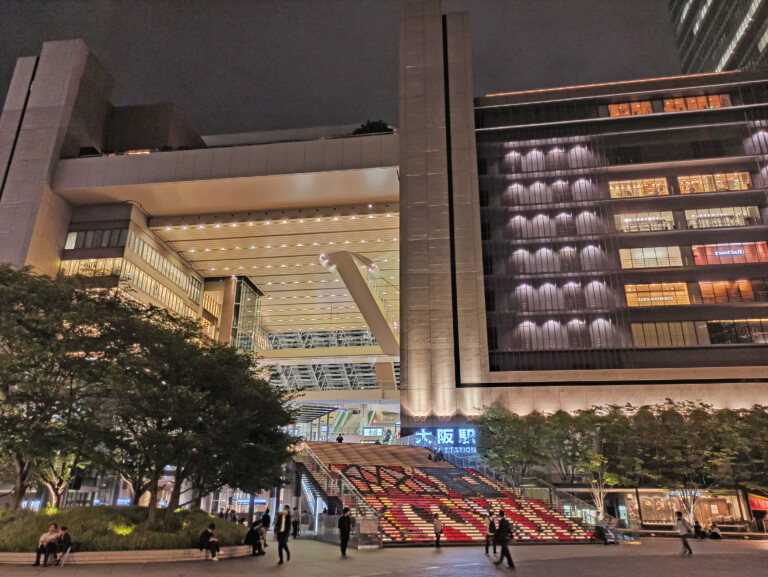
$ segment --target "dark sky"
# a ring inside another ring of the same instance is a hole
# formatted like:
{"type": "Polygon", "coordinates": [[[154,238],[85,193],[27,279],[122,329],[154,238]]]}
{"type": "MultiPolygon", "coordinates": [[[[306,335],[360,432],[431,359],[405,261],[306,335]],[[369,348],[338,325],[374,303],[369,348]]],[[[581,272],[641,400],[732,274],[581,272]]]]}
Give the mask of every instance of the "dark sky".
{"type": "MultiPolygon", "coordinates": [[[[397,19],[399,0],[0,0],[0,99],[4,99],[16,57],[38,54],[43,41],[81,36],[117,79],[112,101],[119,105],[173,100],[181,105],[201,133],[208,134],[354,123],[380,118],[397,125],[397,19]]],[[[680,72],[665,0],[443,0],[444,11],[471,10],[476,94],[621,80],[676,74],[680,72]]]]}

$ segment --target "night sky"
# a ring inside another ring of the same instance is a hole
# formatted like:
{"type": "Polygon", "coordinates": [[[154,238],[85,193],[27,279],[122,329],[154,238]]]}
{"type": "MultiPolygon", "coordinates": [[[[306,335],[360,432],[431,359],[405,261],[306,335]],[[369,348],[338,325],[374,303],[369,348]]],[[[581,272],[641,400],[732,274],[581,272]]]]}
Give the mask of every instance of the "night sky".
{"type": "MultiPolygon", "coordinates": [[[[16,57],[38,54],[43,41],[81,37],[117,79],[112,101],[119,105],[175,100],[202,134],[211,134],[354,123],[380,118],[397,125],[397,20],[399,0],[0,0],[0,102],[4,100],[16,57]]],[[[469,10],[472,16],[476,96],[489,93],[679,74],[679,65],[665,0],[443,0],[444,11],[469,10]]]]}

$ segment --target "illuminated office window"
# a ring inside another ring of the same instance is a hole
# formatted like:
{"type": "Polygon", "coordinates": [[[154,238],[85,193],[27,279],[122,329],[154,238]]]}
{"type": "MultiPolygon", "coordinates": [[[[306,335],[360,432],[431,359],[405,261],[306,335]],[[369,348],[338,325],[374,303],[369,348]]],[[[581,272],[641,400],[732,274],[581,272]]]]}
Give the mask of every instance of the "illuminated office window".
{"type": "Polygon", "coordinates": [[[615,224],[617,232],[638,232],[661,231],[673,230],[675,228],[673,214],[671,211],[665,212],[634,213],[615,215],[615,224]]]}
{"type": "Polygon", "coordinates": [[[676,246],[668,247],[647,247],[631,249],[620,249],[620,262],[623,269],[675,267],[683,266],[680,248],[676,246]]]}
{"type": "Polygon", "coordinates": [[[736,319],[730,320],[707,321],[707,328],[709,339],[712,344],[764,344],[768,343],[768,319],[736,319]]]}
{"type": "Polygon", "coordinates": [[[120,276],[123,265],[123,258],[107,258],[105,259],[93,259],[71,260],[62,261],[60,271],[65,276],[83,276],[90,277],[113,276],[120,276]]]}
{"type": "Polygon", "coordinates": [[[651,179],[644,179],[613,181],[609,181],[609,187],[611,198],[645,197],[652,196],[668,195],[669,193],[666,178],[653,178],[651,179]]]}
{"type": "MultiPolygon", "coordinates": [[[[703,303],[708,304],[736,302],[748,302],[755,301],[756,297],[752,282],[746,280],[736,281],[699,282],[703,303]]],[[[762,293],[762,286],[758,286],[759,293],[762,293]]]]}
{"type": "Polygon", "coordinates": [[[750,207],[730,207],[689,210],[685,211],[686,222],[689,228],[710,228],[733,227],[748,226],[760,223],[758,207],[752,206],[750,207]]]}
{"type": "Polygon", "coordinates": [[[625,285],[625,290],[628,307],[690,305],[690,300],[686,283],[682,282],[674,283],[633,284],[625,285]]]}
{"type": "Polygon", "coordinates": [[[611,117],[631,116],[652,114],[653,113],[650,101],[641,101],[639,102],[629,102],[609,105],[609,112],[611,117]]]}
{"type": "Polygon", "coordinates": [[[768,247],[765,241],[753,243],[737,243],[702,245],[695,245],[692,247],[695,265],[734,264],[745,263],[768,262],[768,247]]]}
{"type": "Polygon", "coordinates": [[[680,98],[668,99],[664,99],[664,112],[673,112],[712,109],[731,106],[730,96],[726,94],[721,95],[701,96],[680,98]]]}
{"type": "Polygon", "coordinates": [[[689,194],[707,192],[749,190],[752,186],[751,179],[749,173],[745,172],[736,172],[732,173],[722,173],[707,175],[698,175],[682,176],[678,177],[678,182],[681,194],[689,194]]]}
{"type": "Polygon", "coordinates": [[[708,343],[700,343],[698,339],[695,327],[694,322],[690,321],[682,322],[664,322],[632,323],[631,330],[634,346],[642,348],[653,347],[673,347],[694,346],[708,343]]]}

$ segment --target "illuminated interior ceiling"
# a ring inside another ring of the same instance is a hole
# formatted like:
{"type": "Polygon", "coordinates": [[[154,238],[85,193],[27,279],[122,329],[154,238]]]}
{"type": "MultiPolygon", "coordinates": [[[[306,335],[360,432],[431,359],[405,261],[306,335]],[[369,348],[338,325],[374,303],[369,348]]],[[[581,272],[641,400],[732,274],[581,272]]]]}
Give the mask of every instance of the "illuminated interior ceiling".
{"type": "Polygon", "coordinates": [[[180,216],[150,219],[150,227],[204,277],[219,277],[229,275],[246,275],[265,293],[261,310],[261,325],[270,333],[289,332],[366,330],[368,326],[339,276],[321,266],[320,255],[345,250],[362,255],[376,264],[375,274],[382,296],[399,324],[399,207],[397,202],[208,215],[180,216]]]}

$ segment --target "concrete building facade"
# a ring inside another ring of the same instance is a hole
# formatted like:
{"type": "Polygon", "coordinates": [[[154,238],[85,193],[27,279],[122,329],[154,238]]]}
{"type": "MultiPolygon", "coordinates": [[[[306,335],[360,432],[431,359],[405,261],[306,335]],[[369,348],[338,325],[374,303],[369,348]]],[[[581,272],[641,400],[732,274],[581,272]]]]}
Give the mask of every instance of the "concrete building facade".
{"type": "Polygon", "coordinates": [[[768,79],[759,72],[713,74],[474,97],[468,14],[444,14],[438,0],[403,5],[400,21],[400,118],[397,132],[352,137],[349,127],[201,137],[172,105],[115,108],[110,102],[112,79],[80,40],[46,43],[39,57],[19,59],[0,120],[0,261],[46,273],[100,276],[103,286],[123,288],[140,300],[199,318],[208,336],[260,354],[275,383],[301,393],[303,418],[295,433],[323,439],[344,431],[369,441],[395,438],[398,432],[460,430],[487,405],[498,404],[516,412],[574,410],[598,404],[652,403],[666,399],[701,400],[720,406],[767,404],[765,358],[768,279],[766,176],[768,79]]]}

